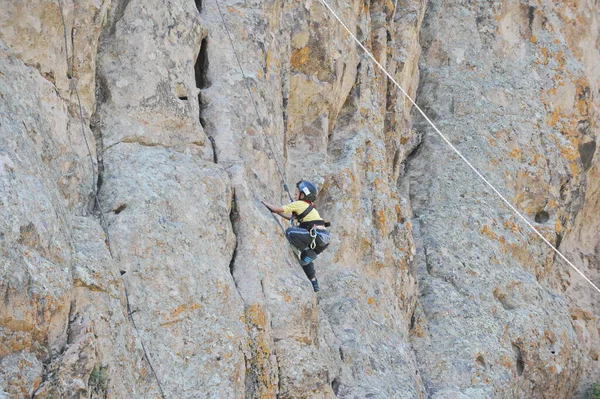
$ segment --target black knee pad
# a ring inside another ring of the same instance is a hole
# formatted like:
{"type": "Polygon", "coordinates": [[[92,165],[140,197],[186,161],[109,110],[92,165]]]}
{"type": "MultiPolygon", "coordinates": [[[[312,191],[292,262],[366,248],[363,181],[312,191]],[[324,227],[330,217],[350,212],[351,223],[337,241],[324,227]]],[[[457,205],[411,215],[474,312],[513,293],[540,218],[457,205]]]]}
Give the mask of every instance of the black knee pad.
{"type": "Polygon", "coordinates": [[[310,249],[306,249],[302,251],[301,252],[299,261],[302,266],[305,266],[309,264],[314,261],[317,257],[317,255],[314,250],[310,249]]]}

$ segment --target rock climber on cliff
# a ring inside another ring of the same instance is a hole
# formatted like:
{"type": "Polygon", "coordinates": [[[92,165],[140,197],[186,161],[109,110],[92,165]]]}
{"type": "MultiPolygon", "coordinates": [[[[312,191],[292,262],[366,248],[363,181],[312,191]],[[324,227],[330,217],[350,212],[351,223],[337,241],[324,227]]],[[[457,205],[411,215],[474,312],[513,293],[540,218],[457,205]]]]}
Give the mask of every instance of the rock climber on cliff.
{"type": "Polygon", "coordinates": [[[271,212],[276,213],[288,220],[294,219],[298,224],[287,229],[285,233],[287,239],[299,252],[299,262],[311,282],[315,292],[320,291],[313,262],[317,257],[317,255],[326,249],[330,241],[329,233],[326,228],[329,224],[321,219],[319,213],[312,202],[316,200],[317,194],[317,189],[315,185],[307,181],[302,180],[297,183],[294,197],[295,201],[289,204],[280,207],[263,202],[263,203],[271,212]]]}

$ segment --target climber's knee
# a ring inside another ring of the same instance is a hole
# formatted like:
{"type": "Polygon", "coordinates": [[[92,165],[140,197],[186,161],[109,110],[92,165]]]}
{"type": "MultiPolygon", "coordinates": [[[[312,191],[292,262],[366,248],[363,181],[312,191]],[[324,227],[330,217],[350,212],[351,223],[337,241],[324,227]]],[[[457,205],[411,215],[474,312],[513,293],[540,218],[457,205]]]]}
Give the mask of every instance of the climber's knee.
{"type": "Polygon", "coordinates": [[[317,255],[314,250],[310,249],[306,249],[302,251],[301,252],[299,262],[302,266],[305,266],[313,262],[317,257],[317,255]]]}

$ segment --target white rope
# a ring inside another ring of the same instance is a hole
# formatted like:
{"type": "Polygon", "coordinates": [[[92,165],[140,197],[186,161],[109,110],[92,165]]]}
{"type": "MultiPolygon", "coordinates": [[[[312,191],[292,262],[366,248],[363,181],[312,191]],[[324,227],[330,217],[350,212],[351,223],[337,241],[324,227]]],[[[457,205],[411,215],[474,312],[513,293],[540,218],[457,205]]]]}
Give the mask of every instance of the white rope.
{"type": "Polygon", "coordinates": [[[362,49],[366,54],[385,74],[400,90],[404,95],[416,108],[420,113],[433,128],[436,132],[464,162],[488,185],[509,208],[516,214],[561,258],[576,271],[593,287],[600,293],[600,289],[589,279],[552,244],[508,201],[461,153],[441,132],[427,116],[424,112],[408,94],[376,59],[356,37],[338,16],[335,12],[325,0],[319,0],[330,12],[352,38],[362,49]]]}

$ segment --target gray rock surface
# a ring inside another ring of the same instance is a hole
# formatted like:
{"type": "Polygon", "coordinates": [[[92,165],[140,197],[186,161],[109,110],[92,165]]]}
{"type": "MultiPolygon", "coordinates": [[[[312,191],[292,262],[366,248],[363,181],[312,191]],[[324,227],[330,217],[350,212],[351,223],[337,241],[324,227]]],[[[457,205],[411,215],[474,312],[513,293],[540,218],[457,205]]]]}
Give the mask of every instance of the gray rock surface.
{"type": "MultiPolygon", "coordinates": [[[[408,167],[411,183],[411,202],[418,222],[420,306],[418,332],[413,340],[428,393],[435,397],[571,397],[579,385],[586,357],[581,330],[572,319],[573,310],[587,304],[565,293],[565,280],[576,281],[586,295],[592,295],[589,285],[584,286],[565,263],[557,261],[553,252],[505,207],[423,122],[418,129],[427,134],[408,167]]],[[[586,180],[578,146],[590,138],[578,127],[590,120],[588,109],[594,107],[588,77],[577,55],[560,32],[561,21],[550,7],[493,3],[468,7],[431,1],[422,32],[423,55],[419,102],[449,139],[555,246],[571,234],[584,200],[586,180]]]]}
{"type": "MultiPolygon", "coordinates": [[[[0,398],[335,398],[553,398],[582,397],[598,376],[598,296],[497,201],[430,131],[396,87],[362,53],[319,1],[283,2],[112,0],[0,1],[0,293],[0,398]],[[315,294],[283,235],[288,223],[271,215],[260,201],[287,203],[282,179],[291,186],[301,178],[313,180],[321,188],[317,208],[332,224],[332,244],[315,262],[322,292],[315,294]]],[[[504,2],[465,4],[418,0],[330,2],[350,28],[472,161],[557,245],[597,282],[598,240],[597,94],[600,87],[597,11],[590,0],[559,4],[504,2]]]]}

